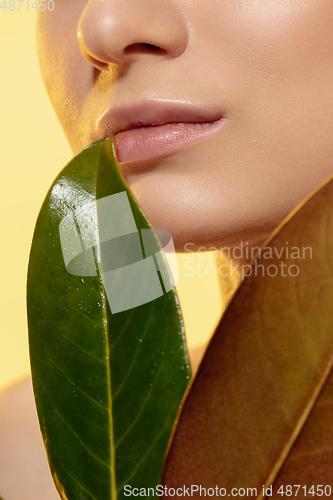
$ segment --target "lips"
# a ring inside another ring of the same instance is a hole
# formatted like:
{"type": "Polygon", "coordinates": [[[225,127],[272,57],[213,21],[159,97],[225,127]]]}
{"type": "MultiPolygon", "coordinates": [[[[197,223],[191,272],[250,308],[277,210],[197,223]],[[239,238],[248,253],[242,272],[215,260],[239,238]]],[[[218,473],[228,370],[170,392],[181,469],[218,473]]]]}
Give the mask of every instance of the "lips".
{"type": "Polygon", "coordinates": [[[99,137],[107,137],[114,134],[115,138],[118,159],[121,164],[147,161],[156,159],[170,155],[213,134],[222,127],[224,122],[223,115],[220,111],[205,109],[185,103],[172,101],[147,100],[116,106],[106,111],[99,120],[97,128],[99,137]]]}

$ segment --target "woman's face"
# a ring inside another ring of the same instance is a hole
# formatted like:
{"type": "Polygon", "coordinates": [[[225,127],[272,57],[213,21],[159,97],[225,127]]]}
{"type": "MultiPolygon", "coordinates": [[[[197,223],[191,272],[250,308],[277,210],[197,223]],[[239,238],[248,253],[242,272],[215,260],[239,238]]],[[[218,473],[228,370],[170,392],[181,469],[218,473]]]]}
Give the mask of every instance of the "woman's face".
{"type": "Polygon", "coordinates": [[[262,239],[309,193],[333,172],[333,0],[56,0],[54,11],[39,13],[38,48],[43,77],[52,102],[74,152],[78,152],[93,141],[110,134],[116,134],[118,153],[122,171],[132,190],[155,227],[171,232],[179,250],[187,242],[203,245],[235,244],[262,239]]]}

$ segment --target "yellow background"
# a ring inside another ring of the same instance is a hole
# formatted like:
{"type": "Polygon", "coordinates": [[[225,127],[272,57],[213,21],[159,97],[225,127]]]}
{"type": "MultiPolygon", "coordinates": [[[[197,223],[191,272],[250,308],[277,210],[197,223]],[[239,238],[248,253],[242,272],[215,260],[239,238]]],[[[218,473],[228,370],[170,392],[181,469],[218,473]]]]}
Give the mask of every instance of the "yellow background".
{"type": "MultiPolygon", "coordinates": [[[[34,225],[40,207],[50,185],[60,170],[68,161],[72,155],[64,135],[51,107],[40,76],[35,48],[35,31],[36,11],[27,11],[27,6],[23,2],[20,12],[0,9],[0,57],[1,79],[0,89],[1,129],[1,198],[1,235],[0,258],[1,267],[0,324],[0,389],[5,386],[29,373],[28,342],[26,322],[25,295],[27,262],[34,225]]],[[[184,267],[185,258],[179,257],[179,265],[181,274],[178,289],[184,314],[186,328],[190,346],[198,345],[209,336],[221,312],[221,298],[217,278],[201,277],[186,277],[185,274],[190,274],[184,267]]],[[[213,264],[212,259],[199,260],[207,264],[213,264]]]]}

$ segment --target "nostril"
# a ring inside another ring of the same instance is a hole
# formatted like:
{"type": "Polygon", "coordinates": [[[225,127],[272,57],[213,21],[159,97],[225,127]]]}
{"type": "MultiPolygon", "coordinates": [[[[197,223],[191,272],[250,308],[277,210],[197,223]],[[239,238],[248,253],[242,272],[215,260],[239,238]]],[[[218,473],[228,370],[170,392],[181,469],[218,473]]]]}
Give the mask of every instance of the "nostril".
{"type": "Polygon", "coordinates": [[[109,64],[95,58],[89,54],[87,54],[86,57],[87,60],[98,70],[102,71],[108,69],[109,65],[109,64]]]}
{"type": "Polygon", "coordinates": [[[125,48],[124,52],[125,54],[140,53],[148,53],[152,52],[156,53],[165,54],[166,50],[162,49],[158,46],[152,44],[146,43],[133,43],[125,48]]]}
{"type": "Polygon", "coordinates": [[[150,50],[154,51],[163,50],[161,49],[157,46],[147,43],[142,43],[141,45],[145,47],[150,50]]]}

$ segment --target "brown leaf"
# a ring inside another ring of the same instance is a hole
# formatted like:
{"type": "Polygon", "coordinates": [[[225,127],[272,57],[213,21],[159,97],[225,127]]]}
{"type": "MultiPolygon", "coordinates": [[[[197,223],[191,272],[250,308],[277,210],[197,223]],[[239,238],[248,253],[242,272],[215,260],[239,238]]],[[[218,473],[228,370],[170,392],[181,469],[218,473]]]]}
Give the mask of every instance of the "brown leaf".
{"type": "MultiPolygon", "coordinates": [[[[263,489],[273,485],[274,498],[283,498],[276,491],[278,485],[332,485],[333,457],[333,387],[332,377],[333,347],[333,182],[332,180],[296,209],[274,234],[267,247],[272,248],[273,258],[264,258],[265,252],[257,262],[257,268],[239,289],[224,316],[209,346],[182,410],[165,466],[163,484],[169,487],[197,485],[207,488],[226,488],[228,497],[232,488],[257,488],[257,498],[263,498],[263,489]],[[295,247],[299,249],[301,258],[295,260],[296,252],[295,247]],[[274,278],[267,275],[275,273],[278,267],[279,273],[274,278]],[[285,266],[281,271],[281,261],[285,266]]],[[[304,499],[303,491],[297,495],[304,499]]]]}
{"type": "MultiPolygon", "coordinates": [[[[332,372],[323,390],[306,423],[273,486],[271,498],[275,500],[282,498],[278,491],[283,485],[285,491],[287,485],[292,485],[294,496],[296,492],[295,484],[301,486],[297,496],[303,498],[314,498],[313,494],[308,492],[313,485],[316,494],[320,484],[325,494],[320,496],[332,498],[333,492],[333,382],[333,377],[332,372]]],[[[320,488],[318,492],[320,495],[320,488]]]]}

